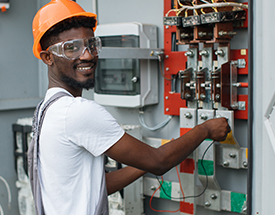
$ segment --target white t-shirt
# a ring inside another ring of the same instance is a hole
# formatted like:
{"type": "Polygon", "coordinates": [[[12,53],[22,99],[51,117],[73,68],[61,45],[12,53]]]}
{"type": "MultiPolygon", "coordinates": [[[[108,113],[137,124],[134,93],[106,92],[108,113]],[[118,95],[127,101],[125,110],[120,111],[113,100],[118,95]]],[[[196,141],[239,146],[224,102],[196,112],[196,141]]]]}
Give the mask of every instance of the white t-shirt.
{"type": "MultiPolygon", "coordinates": [[[[46,113],[40,135],[39,156],[38,171],[41,182],[41,187],[43,204],[47,215],[93,215],[101,192],[101,186],[104,169],[104,160],[103,153],[119,140],[124,135],[124,130],[120,127],[116,121],[104,108],[93,101],[78,97],[64,96],[50,106],[46,113]]],[[[57,92],[66,90],[60,88],[51,88],[46,92],[45,101],[57,92]]]]}

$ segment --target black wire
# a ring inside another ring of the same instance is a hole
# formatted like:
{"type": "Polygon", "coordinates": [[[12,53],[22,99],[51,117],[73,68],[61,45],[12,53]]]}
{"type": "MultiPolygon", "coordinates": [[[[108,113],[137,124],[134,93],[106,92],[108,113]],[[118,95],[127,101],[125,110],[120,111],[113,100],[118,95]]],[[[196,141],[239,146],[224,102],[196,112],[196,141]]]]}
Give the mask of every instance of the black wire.
{"type": "Polygon", "coordinates": [[[206,176],[206,184],[203,191],[199,194],[194,196],[190,196],[184,197],[175,198],[167,194],[164,188],[162,187],[163,183],[163,181],[161,184],[157,176],[155,176],[158,181],[160,185],[160,187],[164,193],[168,198],[179,199],[181,200],[189,198],[197,198],[204,194],[204,193],[206,190],[208,186],[208,177],[207,172],[203,164],[204,157],[206,153],[213,144],[216,141],[212,141],[211,145],[210,143],[209,145],[204,152],[201,159],[201,165],[203,169],[206,176]]]}

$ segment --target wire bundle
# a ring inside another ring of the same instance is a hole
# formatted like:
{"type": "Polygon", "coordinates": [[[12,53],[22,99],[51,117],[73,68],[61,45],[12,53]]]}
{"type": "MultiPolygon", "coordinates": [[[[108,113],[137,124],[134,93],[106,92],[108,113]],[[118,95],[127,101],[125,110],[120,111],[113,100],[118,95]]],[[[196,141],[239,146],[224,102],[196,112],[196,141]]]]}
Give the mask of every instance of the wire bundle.
{"type": "Polygon", "coordinates": [[[160,182],[156,175],[156,177],[160,185],[154,192],[151,197],[150,200],[149,204],[151,209],[154,211],[159,212],[164,212],[175,213],[179,211],[180,211],[181,207],[177,210],[173,211],[167,210],[158,210],[153,208],[151,204],[152,202],[153,197],[157,191],[157,190],[162,189],[162,190],[167,197],[170,198],[184,200],[188,198],[197,198],[203,195],[206,190],[208,186],[208,177],[207,172],[204,166],[203,161],[206,153],[209,149],[214,143],[216,141],[212,141],[206,149],[203,154],[201,160],[201,165],[205,174],[206,178],[206,184],[203,191],[199,194],[194,196],[186,196],[185,198],[184,193],[182,187],[182,186],[179,173],[178,168],[176,167],[178,179],[179,179],[180,188],[182,193],[183,197],[178,198],[174,198],[166,193],[165,189],[162,188],[163,182],[164,182],[163,177],[162,175],[161,177],[162,181],[160,182]]]}

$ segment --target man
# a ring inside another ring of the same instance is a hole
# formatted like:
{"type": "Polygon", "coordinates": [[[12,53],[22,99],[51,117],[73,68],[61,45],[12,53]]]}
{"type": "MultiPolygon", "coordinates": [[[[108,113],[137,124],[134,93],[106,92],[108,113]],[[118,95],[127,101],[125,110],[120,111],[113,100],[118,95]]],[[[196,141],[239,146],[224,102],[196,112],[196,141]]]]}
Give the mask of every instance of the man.
{"type": "Polygon", "coordinates": [[[46,112],[40,135],[38,153],[38,173],[42,199],[45,214],[56,215],[80,214],[87,215],[108,214],[106,189],[109,194],[121,189],[141,176],[147,171],[157,175],[161,175],[180,163],[205,139],[224,140],[230,129],[225,118],[222,118],[208,121],[196,127],[183,136],[155,149],[125,133],[110,114],[102,107],[93,101],[82,98],[82,89],[89,89],[94,87],[94,75],[98,60],[98,53],[100,49],[100,41],[93,36],[96,28],[96,15],[85,11],[75,2],[68,0],[53,0],[37,12],[33,22],[34,45],[33,50],[35,56],[43,61],[48,67],[49,84],[43,105],[48,101],[50,97],[59,92],[66,92],[69,96],[64,96],[53,103],[46,112]],[[119,162],[129,165],[128,167],[109,173],[105,175],[103,158],[104,154],[119,162]]]}

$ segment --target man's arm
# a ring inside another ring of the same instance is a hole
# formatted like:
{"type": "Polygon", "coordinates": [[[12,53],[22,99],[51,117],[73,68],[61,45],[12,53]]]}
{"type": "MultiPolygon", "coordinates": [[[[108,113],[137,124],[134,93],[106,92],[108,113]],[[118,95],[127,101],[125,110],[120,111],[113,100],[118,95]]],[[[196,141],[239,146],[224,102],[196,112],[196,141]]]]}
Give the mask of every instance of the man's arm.
{"type": "Polygon", "coordinates": [[[184,135],[156,149],[142,142],[127,134],[126,134],[115,144],[111,148],[106,151],[106,154],[113,159],[117,161],[157,175],[161,175],[180,163],[205,139],[208,138],[218,141],[224,140],[230,130],[229,126],[225,118],[220,118],[216,119],[209,120],[202,124],[196,126],[190,131],[184,135]]]}
{"type": "Polygon", "coordinates": [[[113,193],[122,189],[137,179],[142,176],[146,173],[145,171],[137,169],[133,167],[127,166],[127,167],[114,171],[107,173],[106,174],[106,182],[108,195],[112,194],[113,193]]]}

